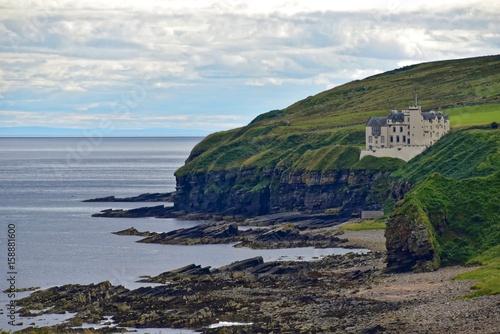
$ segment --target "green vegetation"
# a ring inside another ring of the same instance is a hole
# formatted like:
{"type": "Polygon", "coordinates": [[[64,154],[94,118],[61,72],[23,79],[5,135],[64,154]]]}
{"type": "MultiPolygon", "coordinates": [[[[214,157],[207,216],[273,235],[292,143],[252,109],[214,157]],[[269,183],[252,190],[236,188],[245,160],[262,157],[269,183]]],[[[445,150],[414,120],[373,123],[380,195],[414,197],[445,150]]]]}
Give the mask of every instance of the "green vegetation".
{"type": "MultiPolygon", "coordinates": [[[[486,177],[477,177],[460,180],[455,180],[444,177],[437,173],[420,183],[405,196],[404,205],[418,207],[424,217],[418,221],[428,220],[432,227],[427,226],[440,246],[435,248],[441,254],[443,265],[464,264],[470,259],[499,244],[500,240],[499,217],[499,204],[496,199],[500,198],[500,171],[486,177]]],[[[408,215],[415,211],[413,207],[409,210],[402,208],[399,213],[408,215]]]]}
{"type": "Polygon", "coordinates": [[[449,114],[452,127],[459,127],[464,126],[486,124],[490,124],[493,122],[500,122],[500,104],[487,104],[485,105],[479,105],[446,109],[446,112],[449,114]]]}
{"type": "Polygon", "coordinates": [[[466,297],[471,298],[486,295],[500,294],[500,245],[498,245],[469,261],[468,264],[478,264],[483,266],[471,271],[458,275],[455,279],[467,280],[478,280],[478,283],[472,287],[474,291],[466,297]]]}
{"type": "Polygon", "coordinates": [[[386,225],[385,220],[381,220],[377,219],[375,220],[368,220],[357,223],[348,223],[340,226],[338,230],[345,231],[354,231],[375,230],[384,230],[386,225]]]}
{"type": "Polygon", "coordinates": [[[454,179],[462,179],[477,176],[484,176],[500,170],[500,131],[492,129],[486,125],[481,128],[464,128],[460,130],[454,130],[440,140],[433,146],[406,164],[392,175],[400,180],[410,182],[417,182],[434,172],[438,172],[442,175],[454,179]]]}

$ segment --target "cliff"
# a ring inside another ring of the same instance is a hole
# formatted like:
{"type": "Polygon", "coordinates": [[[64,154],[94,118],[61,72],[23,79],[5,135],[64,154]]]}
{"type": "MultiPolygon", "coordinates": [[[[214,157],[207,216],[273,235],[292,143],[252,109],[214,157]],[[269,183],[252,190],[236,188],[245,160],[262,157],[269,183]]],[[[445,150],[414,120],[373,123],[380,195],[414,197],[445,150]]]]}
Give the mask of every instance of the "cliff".
{"type": "Polygon", "coordinates": [[[201,212],[227,216],[233,216],[237,215],[250,216],[290,211],[301,211],[307,213],[327,213],[335,215],[339,218],[347,218],[359,214],[359,210],[381,210],[386,193],[379,194],[382,189],[386,188],[390,171],[348,170],[314,171],[280,171],[279,169],[263,171],[252,169],[244,169],[237,171],[215,171],[207,173],[188,174],[177,178],[177,191],[176,198],[177,208],[186,212],[201,212]]]}

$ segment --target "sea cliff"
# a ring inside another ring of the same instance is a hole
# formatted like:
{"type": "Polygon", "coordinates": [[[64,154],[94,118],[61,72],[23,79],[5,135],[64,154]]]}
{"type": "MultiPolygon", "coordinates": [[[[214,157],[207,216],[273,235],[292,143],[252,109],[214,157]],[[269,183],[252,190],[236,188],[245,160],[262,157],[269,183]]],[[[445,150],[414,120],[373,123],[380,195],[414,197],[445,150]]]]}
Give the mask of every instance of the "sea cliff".
{"type": "Polygon", "coordinates": [[[344,219],[359,215],[361,210],[381,210],[383,198],[375,193],[388,183],[389,171],[344,170],[288,172],[273,170],[261,172],[254,169],[246,169],[237,171],[219,171],[206,173],[188,174],[177,178],[177,188],[175,203],[178,209],[188,212],[202,212],[230,216],[238,215],[251,216],[290,211],[299,211],[312,214],[324,213],[337,215],[339,219],[344,219]]]}

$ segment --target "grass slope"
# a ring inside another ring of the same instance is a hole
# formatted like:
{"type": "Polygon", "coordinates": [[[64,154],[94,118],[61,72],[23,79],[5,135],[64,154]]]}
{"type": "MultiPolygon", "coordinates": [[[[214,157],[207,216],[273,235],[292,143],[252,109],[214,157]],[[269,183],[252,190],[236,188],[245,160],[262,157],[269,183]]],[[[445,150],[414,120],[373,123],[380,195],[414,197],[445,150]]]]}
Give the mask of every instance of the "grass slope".
{"type": "Polygon", "coordinates": [[[385,220],[383,219],[377,219],[373,220],[368,220],[360,222],[356,222],[348,223],[341,225],[339,228],[340,231],[361,231],[380,230],[384,230],[386,226],[385,220]]]}
{"type": "Polygon", "coordinates": [[[474,258],[467,263],[471,265],[476,264],[483,265],[475,270],[458,275],[455,279],[467,279],[476,280],[479,282],[473,286],[473,292],[465,297],[471,298],[486,295],[500,294],[500,245],[497,245],[480,255],[474,258]]]}
{"type": "Polygon", "coordinates": [[[393,173],[393,176],[400,180],[414,183],[420,180],[434,172],[438,172],[444,176],[454,179],[462,179],[475,176],[484,176],[500,170],[500,131],[491,129],[487,125],[480,128],[465,128],[457,130],[453,130],[430,148],[410,161],[397,171],[393,173]]]}
{"type": "Polygon", "coordinates": [[[494,122],[500,123],[500,104],[488,104],[484,105],[479,105],[446,109],[446,112],[449,113],[452,128],[467,126],[471,125],[490,124],[494,122]]]}
{"type": "Polygon", "coordinates": [[[419,94],[420,102],[424,109],[443,107],[452,116],[452,125],[460,126],[479,123],[489,122],[498,116],[499,105],[488,105],[500,102],[500,56],[474,58],[426,63],[409,66],[345,84],[300,101],[283,110],[276,110],[260,115],[245,127],[228,131],[212,134],[196,146],[186,164],[176,172],[178,176],[190,173],[247,168],[267,169],[324,170],[339,168],[350,168],[357,164],[356,153],[364,144],[364,125],[370,117],[386,115],[393,108],[400,109],[412,104],[415,92],[419,94]]]}
{"type": "Polygon", "coordinates": [[[485,126],[455,130],[444,137],[434,146],[393,173],[392,176],[400,182],[407,181],[416,185],[406,195],[404,199],[393,212],[411,217],[418,211],[418,219],[430,232],[431,242],[443,265],[475,263],[485,265],[468,273],[460,275],[458,279],[475,279],[479,281],[469,297],[500,293],[500,201],[500,131],[485,126]]]}

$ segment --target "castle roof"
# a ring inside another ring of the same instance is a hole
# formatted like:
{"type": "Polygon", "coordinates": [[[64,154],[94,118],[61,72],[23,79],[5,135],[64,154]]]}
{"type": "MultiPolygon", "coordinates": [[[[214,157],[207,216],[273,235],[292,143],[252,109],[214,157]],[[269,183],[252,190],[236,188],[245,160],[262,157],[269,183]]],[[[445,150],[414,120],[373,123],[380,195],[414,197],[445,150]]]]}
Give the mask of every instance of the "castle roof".
{"type": "MultiPolygon", "coordinates": [[[[392,112],[386,117],[371,117],[365,126],[370,127],[379,127],[386,126],[389,119],[394,123],[404,123],[404,113],[400,112],[392,112]]],[[[423,119],[429,121],[444,119],[445,121],[449,120],[448,114],[445,115],[441,112],[421,112],[423,119]]]]}
{"type": "Polygon", "coordinates": [[[438,113],[432,112],[422,112],[422,117],[426,120],[432,121],[437,118],[438,120],[442,119],[447,120],[449,119],[448,115],[443,115],[442,112],[436,112],[438,113]]]}
{"type": "Polygon", "coordinates": [[[388,117],[371,117],[366,125],[368,127],[378,127],[385,126],[387,122],[388,117]]]}
{"type": "Polygon", "coordinates": [[[403,123],[404,121],[404,114],[401,112],[391,112],[391,114],[389,114],[388,119],[392,119],[390,120],[394,123],[398,122],[399,123],[403,123]]]}

